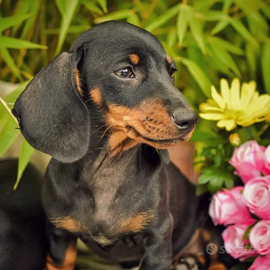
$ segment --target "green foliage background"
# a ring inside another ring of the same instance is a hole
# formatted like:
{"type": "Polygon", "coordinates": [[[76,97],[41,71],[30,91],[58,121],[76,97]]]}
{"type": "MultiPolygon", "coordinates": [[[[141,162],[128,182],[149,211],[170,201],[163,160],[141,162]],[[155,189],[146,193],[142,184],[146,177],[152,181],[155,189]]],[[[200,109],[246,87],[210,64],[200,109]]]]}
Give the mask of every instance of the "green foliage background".
{"type": "MultiPolygon", "coordinates": [[[[28,82],[40,69],[46,65],[61,51],[68,51],[73,42],[79,34],[96,24],[109,20],[123,20],[146,29],[158,37],[163,44],[167,52],[176,62],[178,69],[176,77],[176,85],[183,92],[195,109],[210,96],[210,88],[211,84],[218,86],[220,78],[231,79],[238,76],[243,81],[256,80],[258,91],[270,93],[270,43],[269,34],[270,0],[185,0],[181,1],[171,0],[130,0],[126,1],[118,0],[17,0],[0,0],[0,76],[1,80],[18,84],[18,88],[4,98],[0,104],[0,158],[17,139],[18,133],[16,123],[10,114],[9,110],[16,99],[28,82]]],[[[214,123],[201,121],[194,137],[196,141],[211,141],[214,147],[224,152],[222,138],[220,137],[214,123]]],[[[18,181],[34,150],[23,141],[20,157],[18,181]]],[[[222,154],[218,155],[209,150],[210,154],[216,156],[217,161],[222,158],[222,154]]]]}

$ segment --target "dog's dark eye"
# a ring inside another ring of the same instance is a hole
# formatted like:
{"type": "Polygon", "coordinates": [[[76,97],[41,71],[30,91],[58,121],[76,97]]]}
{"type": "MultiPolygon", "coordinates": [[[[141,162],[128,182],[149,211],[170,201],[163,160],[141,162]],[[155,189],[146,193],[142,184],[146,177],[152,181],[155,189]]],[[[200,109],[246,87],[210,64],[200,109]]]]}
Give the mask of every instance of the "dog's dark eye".
{"type": "Polygon", "coordinates": [[[173,83],[175,83],[175,79],[174,74],[177,70],[175,67],[171,67],[169,71],[169,74],[172,79],[173,83]]]}
{"type": "Polygon", "coordinates": [[[126,68],[122,68],[116,71],[115,72],[116,75],[121,78],[134,78],[135,76],[131,68],[129,67],[124,67],[126,68]]]}

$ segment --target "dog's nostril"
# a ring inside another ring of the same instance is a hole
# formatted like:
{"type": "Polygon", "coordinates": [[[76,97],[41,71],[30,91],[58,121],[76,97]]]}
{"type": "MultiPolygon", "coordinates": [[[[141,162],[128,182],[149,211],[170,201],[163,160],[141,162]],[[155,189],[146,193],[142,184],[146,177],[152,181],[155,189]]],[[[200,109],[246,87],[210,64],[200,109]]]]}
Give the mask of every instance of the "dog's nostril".
{"type": "Polygon", "coordinates": [[[198,118],[197,114],[193,111],[184,112],[180,111],[175,113],[172,115],[172,118],[175,124],[178,128],[178,129],[182,130],[186,130],[193,126],[198,122],[198,118]]]}

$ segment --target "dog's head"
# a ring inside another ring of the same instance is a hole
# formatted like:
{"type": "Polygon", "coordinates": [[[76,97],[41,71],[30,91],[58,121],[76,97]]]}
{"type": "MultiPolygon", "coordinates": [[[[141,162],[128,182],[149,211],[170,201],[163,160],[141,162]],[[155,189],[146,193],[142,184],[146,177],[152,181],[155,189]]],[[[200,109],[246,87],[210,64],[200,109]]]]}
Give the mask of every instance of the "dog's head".
{"type": "Polygon", "coordinates": [[[175,86],[173,75],[176,70],[174,62],[165,52],[160,42],[147,31],[127,23],[112,21],[97,26],[84,32],[74,43],[70,51],[62,53],[55,58],[51,63],[37,74],[17,100],[13,110],[14,115],[18,118],[23,135],[31,145],[63,162],[72,162],[79,159],[85,155],[89,147],[91,122],[93,115],[93,111],[98,111],[102,116],[109,134],[109,146],[112,153],[123,151],[139,143],[145,143],[157,148],[167,148],[180,141],[187,141],[191,135],[197,120],[197,116],[188,104],[186,100],[175,86]]]}

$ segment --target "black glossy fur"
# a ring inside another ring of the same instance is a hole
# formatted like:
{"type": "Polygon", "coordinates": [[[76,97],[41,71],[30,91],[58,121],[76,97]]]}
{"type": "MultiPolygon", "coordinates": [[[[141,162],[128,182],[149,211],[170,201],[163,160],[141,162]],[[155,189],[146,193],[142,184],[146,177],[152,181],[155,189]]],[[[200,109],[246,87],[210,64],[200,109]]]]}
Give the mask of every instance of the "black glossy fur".
{"type": "Polygon", "coordinates": [[[187,244],[196,228],[197,199],[195,195],[195,188],[169,160],[167,148],[179,142],[188,140],[197,121],[197,117],[173,82],[174,63],[166,54],[160,42],[147,31],[126,23],[113,21],[96,26],[84,33],[75,41],[69,53],[62,53],[36,75],[16,102],[13,111],[19,122],[22,133],[31,145],[53,157],[48,167],[43,187],[42,196],[45,211],[49,221],[50,255],[56,266],[65,265],[65,251],[79,237],[96,253],[110,260],[121,262],[139,261],[141,270],[170,270],[172,258],[187,244]]]}
{"type": "Polygon", "coordinates": [[[47,247],[45,223],[45,214],[42,208],[41,201],[41,181],[42,177],[32,165],[28,165],[22,177],[18,187],[14,192],[13,187],[15,183],[17,175],[18,159],[2,159],[0,162],[0,270],[41,270],[45,265],[47,251],[47,247]]]}

